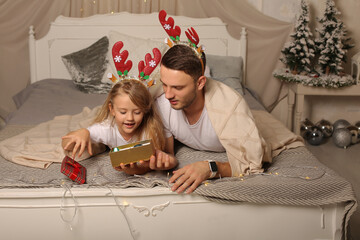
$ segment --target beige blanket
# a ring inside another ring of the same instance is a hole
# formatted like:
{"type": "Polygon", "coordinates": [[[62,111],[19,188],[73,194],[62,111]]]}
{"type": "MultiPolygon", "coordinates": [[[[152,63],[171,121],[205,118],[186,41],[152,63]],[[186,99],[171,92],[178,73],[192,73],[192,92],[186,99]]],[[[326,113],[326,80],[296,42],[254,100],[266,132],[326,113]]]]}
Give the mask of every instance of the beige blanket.
{"type": "MultiPolygon", "coordinates": [[[[85,107],[81,113],[72,116],[70,115],[65,115],[56,117],[52,120],[40,124],[31,129],[13,137],[7,139],[0,142],[0,155],[4,158],[15,163],[27,166],[46,169],[52,162],[61,162],[65,155],[61,145],[61,137],[72,131],[89,126],[92,120],[95,116],[99,108],[99,106],[91,110],[89,108],[85,107]]],[[[90,156],[86,153],[85,153],[79,161],[90,156]]]]}
{"type": "Polygon", "coordinates": [[[280,154],[284,150],[304,146],[304,142],[303,138],[298,135],[296,135],[292,132],[286,128],[284,124],[275,118],[269,113],[265,111],[252,110],[252,113],[259,131],[271,150],[271,156],[272,158],[280,154]]]}
{"type": "Polygon", "coordinates": [[[281,150],[292,147],[303,146],[302,139],[286,129],[284,125],[269,114],[263,111],[255,111],[251,112],[245,100],[242,96],[226,85],[220,82],[208,78],[206,85],[205,92],[205,104],[210,120],[221,143],[225,148],[232,172],[232,176],[239,176],[246,174],[258,173],[263,171],[262,166],[263,162],[271,162],[272,157],[276,156],[281,150]]]}
{"type": "MultiPolygon", "coordinates": [[[[47,122],[42,123],[27,131],[15,136],[0,142],[0,153],[2,157],[8,160],[22,165],[39,168],[47,168],[52,162],[61,162],[65,154],[61,146],[61,137],[71,131],[89,126],[99,107],[92,109],[85,107],[81,113],[72,116],[68,115],[59,116],[47,122]]],[[[264,111],[252,111],[253,115],[258,128],[265,140],[272,149],[272,156],[275,156],[285,149],[299,146],[303,146],[302,142],[300,137],[295,135],[268,113],[264,111]]],[[[90,155],[84,154],[80,160],[87,158],[90,155]]]]}

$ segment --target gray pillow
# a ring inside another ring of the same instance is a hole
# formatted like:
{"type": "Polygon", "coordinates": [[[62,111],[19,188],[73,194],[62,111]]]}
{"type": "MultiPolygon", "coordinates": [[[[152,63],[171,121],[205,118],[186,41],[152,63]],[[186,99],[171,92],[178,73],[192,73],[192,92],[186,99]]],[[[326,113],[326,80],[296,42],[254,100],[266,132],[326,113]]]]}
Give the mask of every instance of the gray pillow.
{"type": "Polygon", "coordinates": [[[236,90],[242,95],[244,95],[244,92],[242,84],[242,70],[243,62],[241,57],[226,56],[210,55],[206,55],[206,64],[210,69],[210,74],[213,79],[220,81],[236,90]]]}
{"type": "Polygon", "coordinates": [[[108,94],[90,94],[79,91],[73,81],[65,79],[55,79],[45,79],[31,84],[13,97],[18,109],[10,114],[9,115],[6,120],[8,124],[14,124],[35,125],[52,119],[56,116],[63,115],[73,115],[82,111],[85,106],[92,108],[103,104],[108,94]]]}
{"type": "Polygon", "coordinates": [[[62,60],[70,74],[76,86],[82,91],[86,93],[108,93],[112,86],[112,82],[106,77],[107,73],[108,61],[107,55],[109,47],[109,38],[105,36],[100,39],[88,47],[73,53],[63,56],[62,55],[62,60]]]}

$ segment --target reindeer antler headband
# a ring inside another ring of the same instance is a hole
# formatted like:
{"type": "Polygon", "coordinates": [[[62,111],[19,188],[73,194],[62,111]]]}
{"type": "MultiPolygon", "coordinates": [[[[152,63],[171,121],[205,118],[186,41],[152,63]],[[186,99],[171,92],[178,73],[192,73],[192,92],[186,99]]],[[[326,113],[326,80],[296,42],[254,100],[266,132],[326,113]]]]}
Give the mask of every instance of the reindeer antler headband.
{"type": "Polygon", "coordinates": [[[153,51],[154,57],[152,58],[151,54],[147,53],[145,56],[145,63],[143,60],[139,62],[138,67],[139,73],[138,77],[133,76],[129,77],[128,74],[132,66],[132,61],[127,59],[129,54],[127,50],[121,51],[124,45],[122,41],[117,41],[114,45],[112,49],[112,54],[114,63],[118,74],[120,79],[119,80],[111,73],[108,74],[108,78],[115,83],[121,80],[128,78],[132,78],[141,81],[145,86],[150,87],[154,85],[155,83],[153,79],[150,79],[150,75],[154,70],[160,62],[161,58],[161,53],[158,48],[154,48],[153,51]]]}
{"type": "Polygon", "coordinates": [[[167,21],[166,18],[167,14],[165,10],[161,10],[159,13],[159,20],[164,29],[168,35],[169,35],[170,39],[165,39],[165,43],[166,43],[171,47],[177,44],[181,44],[190,46],[194,51],[201,61],[202,63],[202,61],[201,57],[204,50],[204,46],[200,45],[199,47],[197,46],[199,42],[199,37],[196,31],[192,27],[185,32],[186,35],[188,39],[188,42],[181,42],[180,40],[181,30],[179,26],[174,26],[174,20],[172,17],[168,17],[167,21]]]}

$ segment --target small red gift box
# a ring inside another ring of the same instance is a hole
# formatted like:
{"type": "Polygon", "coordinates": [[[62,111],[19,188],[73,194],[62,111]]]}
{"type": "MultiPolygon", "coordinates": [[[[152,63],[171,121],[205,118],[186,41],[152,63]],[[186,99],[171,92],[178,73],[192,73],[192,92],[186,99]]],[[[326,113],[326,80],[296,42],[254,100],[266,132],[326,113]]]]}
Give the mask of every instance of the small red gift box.
{"type": "Polygon", "coordinates": [[[86,168],[80,164],[78,162],[67,156],[62,160],[61,171],[62,173],[67,176],[74,181],[79,182],[77,183],[82,184],[86,182],[86,168]]]}

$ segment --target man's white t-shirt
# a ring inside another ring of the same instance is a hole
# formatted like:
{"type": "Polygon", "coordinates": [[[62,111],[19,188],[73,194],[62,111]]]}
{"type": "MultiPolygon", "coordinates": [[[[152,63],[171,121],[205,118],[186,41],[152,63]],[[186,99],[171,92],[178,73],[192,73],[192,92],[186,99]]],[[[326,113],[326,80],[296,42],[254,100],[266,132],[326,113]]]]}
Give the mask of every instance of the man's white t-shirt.
{"type": "Polygon", "coordinates": [[[123,145],[135,142],[137,140],[136,136],[134,136],[130,139],[128,141],[124,139],[122,135],[120,133],[116,124],[111,125],[111,121],[109,120],[104,120],[106,121],[100,123],[96,123],[92,125],[87,128],[88,129],[90,133],[91,142],[102,143],[106,145],[110,148],[112,148],[123,145]]]}
{"type": "Polygon", "coordinates": [[[199,119],[194,125],[190,125],[183,110],[176,110],[172,108],[169,101],[165,98],[165,94],[163,94],[156,99],[155,104],[162,119],[165,129],[165,135],[167,138],[172,136],[179,141],[188,146],[195,149],[200,150],[219,152],[224,152],[225,148],[221,144],[209,119],[207,111],[205,106],[199,119]]]}

